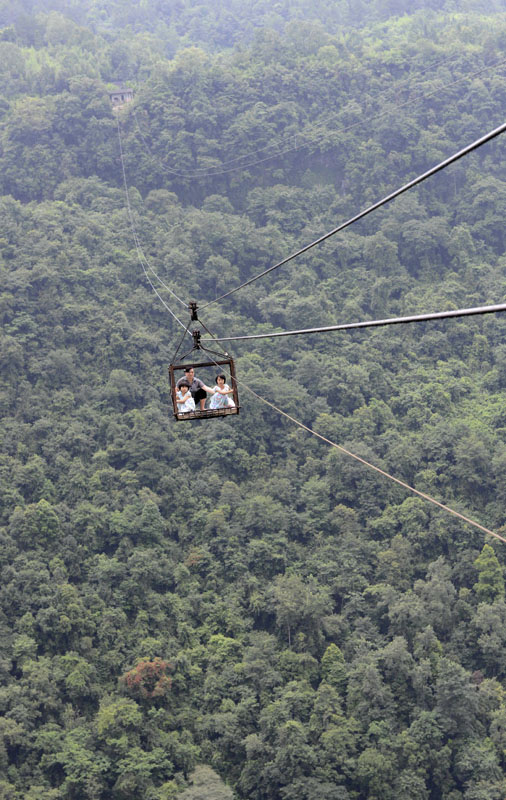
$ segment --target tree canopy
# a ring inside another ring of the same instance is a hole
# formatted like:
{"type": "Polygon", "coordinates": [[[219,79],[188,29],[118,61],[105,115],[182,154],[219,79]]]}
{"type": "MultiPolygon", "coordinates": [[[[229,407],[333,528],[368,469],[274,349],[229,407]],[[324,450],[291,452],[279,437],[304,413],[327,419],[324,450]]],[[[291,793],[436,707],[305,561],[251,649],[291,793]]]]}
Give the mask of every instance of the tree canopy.
{"type": "MultiPolygon", "coordinates": [[[[189,314],[177,301],[207,303],[308,243],[501,123],[504,115],[505,0],[409,0],[227,2],[6,0],[0,4],[0,408],[0,798],[7,800],[195,800],[199,798],[265,800],[502,800],[505,788],[506,667],[505,547],[296,428],[249,392],[247,387],[335,442],[506,536],[506,318],[496,315],[391,328],[238,343],[234,346],[242,408],[239,416],[181,424],[172,420],[167,368],[183,332],[146,281],[146,270],[164,301],[186,325],[189,314]],[[134,101],[114,110],[108,95],[122,81],[134,91],[134,101]],[[122,147],[131,218],[124,189],[119,143],[122,147]]],[[[503,302],[506,291],[504,224],[506,137],[501,137],[280,270],[201,312],[206,327],[222,336],[325,325],[503,302]]]]}

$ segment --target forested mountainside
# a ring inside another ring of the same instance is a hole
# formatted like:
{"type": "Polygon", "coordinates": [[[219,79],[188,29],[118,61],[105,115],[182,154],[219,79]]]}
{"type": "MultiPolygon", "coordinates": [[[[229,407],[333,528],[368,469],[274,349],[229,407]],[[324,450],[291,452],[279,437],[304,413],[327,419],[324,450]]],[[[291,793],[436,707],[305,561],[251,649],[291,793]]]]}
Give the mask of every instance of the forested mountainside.
{"type": "MultiPolygon", "coordinates": [[[[177,423],[170,412],[167,369],[183,331],[145,279],[148,272],[164,302],[186,326],[189,314],[172,295],[204,305],[319,236],[503,122],[506,102],[506,7],[503,0],[483,2],[224,2],[18,2],[0,3],[0,408],[0,799],[15,800],[502,800],[506,795],[506,605],[504,595],[505,544],[445,513],[301,430],[249,393],[249,387],[316,431],[506,537],[506,317],[494,315],[381,329],[235,343],[242,413],[230,418],[177,423]],[[113,113],[108,93],[120,79],[135,90],[134,101],[113,113]],[[129,221],[120,154],[121,142],[133,224],[129,221]]],[[[505,300],[506,135],[500,137],[290,264],[202,311],[202,320],[217,336],[257,333],[499,303],[505,300]]]]}

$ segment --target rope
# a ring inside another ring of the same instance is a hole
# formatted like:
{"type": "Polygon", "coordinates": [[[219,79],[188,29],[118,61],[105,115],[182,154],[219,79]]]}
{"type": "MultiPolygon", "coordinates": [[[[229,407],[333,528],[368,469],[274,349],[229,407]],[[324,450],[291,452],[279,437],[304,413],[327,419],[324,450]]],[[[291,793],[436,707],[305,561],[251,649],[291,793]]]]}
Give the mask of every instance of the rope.
{"type": "Polygon", "coordinates": [[[188,308],[188,304],[178,297],[162,279],[155,271],[153,267],[150,266],[146,258],[146,263],[149,269],[157,279],[162,286],[182,305],[186,308],[188,308]]]}
{"type": "Polygon", "coordinates": [[[258,394],[244,383],[237,381],[241,388],[245,389],[259,400],[290,421],[307,432],[352,458],[368,468],[373,470],[412,493],[459,519],[506,544],[506,538],[491,530],[461,513],[440,502],[431,496],[418,490],[410,485],[362,458],[324,436],[315,431],[279,408],[275,405],[258,394]]]}
{"type": "MultiPolygon", "coordinates": [[[[217,342],[260,339],[318,333],[336,331],[401,324],[406,324],[434,320],[503,312],[506,311],[506,304],[477,307],[424,314],[419,315],[344,324],[314,328],[250,335],[226,337],[213,337],[217,342]]],[[[210,341],[206,339],[202,341],[210,341]]]]}
{"type": "Polygon", "coordinates": [[[415,186],[491,140],[506,131],[506,122],[498,127],[417,177],[340,225],[279,262],[204,305],[201,306],[201,310],[227,297],[261,278],[292,260],[346,228],[415,186]]]}
{"type": "MultiPolygon", "coordinates": [[[[256,166],[270,160],[301,149],[315,143],[318,139],[301,143],[256,160],[224,169],[227,165],[239,160],[247,158],[277,145],[276,140],[272,143],[250,153],[222,163],[219,167],[204,172],[205,167],[198,168],[192,172],[182,173],[164,166],[162,167],[163,171],[174,176],[190,180],[217,176],[238,170],[256,166]]],[[[491,65],[483,67],[473,73],[465,75],[426,94],[411,98],[393,107],[395,111],[415,103],[421,99],[425,100],[467,79],[472,79],[485,72],[497,69],[506,63],[506,58],[491,65]]],[[[392,113],[392,108],[359,120],[343,128],[338,128],[336,132],[345,133],[359,126],[379,119],[392,113]]],[[[308,127],[303,131],[277,140],[282,142],[284,138],[288,140],[307,136],[306,130],[316,130],[329,122],[328,118],[308,127]]],[[[137,128],[147,153],[154,160],[153,155],[140,128],[136,113],[134,108],[134,116],[137,128]]],[[[444,61],[434,66],[441,66],[447,62],[444,61]]],[[[374,99],[382,100],[382,95],[374,99]]],[[[398,86],[392,88],[397,91],[398,86]]],[[[448,60],[454,60],[454,56],[448,60]]],[[[418,74],[423,74],[425,70],[418,74]]],[[[389,89],[385,94],[393,89],[389,89]]]]}
{"type": "MultiPolygon", "coordinates": [[[[121,137],[119,119],[117,116],[117,123],[120,157],[128,214],[133,236],[138,258],[146,278],[152,289],[163,305],[166,309],[179,324],[183,328],[187,328],[181,320],[174,313],[157,290],[152,281],[146,269],[144,262],[153,273],[158,278],[155,272],[151,268],[143,253],[137,234],[135,227],[128,189],[121,137]]],[[[179,300],[175,294],[169,289],[170,292],[179,300]]],[[[186,306],[184,302],[180,300],[181,303],[186,306]]]]}
{"type": "MultiPolygon", "coordinates": [[[[317,129],[330,122],[336,117],[339,112],[332,112],[327,118],[323,118],[317,123],[309,125],[302,131],[298,133],[282,136],[272,140],[271,144],[256,149],[242,155],[221,162],[220,166],[215,169],[225,168],[241,160],[248,158],[265,151],[272,147],[278,147],[291,140],[306,136],[308,131],[317,129]]],[[[459,54],[454,53],[452,56],[430,65],[387,89],[386,91],[375,96],[373,99],[383,103],[388,94],[398,92],[400,88],[409,83],[412,78],[419,78],[431,69],[439,68],[446,65],[459,58],[459,54]]],[[[209,171],[203,175],[196,175],[195,173],[207,169],[204,167],[195,169],[194,174],[188,173],[180,173],[167,167],[163,167],[165,172],[190,179],[195,178],[206,177],[212,172],[209,171]]],[[[144,136],[140,128],[135,109],[133,109],[136,126],[147,151],[152,154],[144,136]]],[[[234,99],[232,95],[223,94],[219,97],[227,99],[234,99]]],[[[293,146],[293,150],[301,149],[305,144],[293,146]]],[[[340,130],[344,132],[355,126],[357,123],[340,130]]],[[[375,118],[375,115],[362,121],[364,123],[375,118]]],[[[268,157],[273,158],[279,155],[279,152],[268,157]]],[[[464,77],[474,77],[474,74],[464,77]]],[[[485,66],[480,72],[484,69],[489,69],[485,66]]],[[[495,67],[495,64],[489,68],[495,67]]],[[[237,168],[241,168],[240,164],[237,168]]]]}
{"type": "MultiPolygon", "coordinates": [[[[499,534],[487,528],[474,520],[442,503],[426,493],[420,491],[403,481],[354,453],[317,432],[278,407],[260,395],[244,383],[236,378],[235,382],[240,386],[251,394],[258,400],[268,406],[276,412],[307,432],[314,436],[370,469],[371,469],[399,485],[405,489],[462,521],[495,538],[506,544],[506,539],[499,534]]],[[[218,366],[217,362],[211,359],[218,366]]]]}
{"type": "Polygon", "coordinates": [[[190,321],[186,327],[180,340],[172,359],[171,363],[175,363],[176,357],[181,347],[183,341],[186,334],[189,333],[189,327],[191,320],[190,321]]]}
{"type": "MultiPolygon", "coordinates": [[[[261,396],[242,381],[235,379],[236,383],[266,405],[302,429],[360,463],[399,485],[410,492],[431,503],[444,511],[506,544],[506,538],[446,505],[426,493],[420,491],[398,478],[385,471],[317,432],[278,407],[274,404],[261,396]]],[[[369,323],[356,323],[349,326],[340,327],[363,327],[369,323]]],[[[506,305],[498,307],[488,307],[489,310],[506,310],[506,305]]],[[[441,315],[449,315],[456,316],[459,312],[441,312],[441,315]]],[[[216,341],[224,340],[213,336],[216,341]]],[[[421,315],[431,318],[435,315],[421,315]]],[[[388,320],[383,322],[388,325],[388,320]]],[[[409,321],[415,321],[414,317],[409,321]]],[[[488,313],[487,310],[481,313],[488,313]]]]}

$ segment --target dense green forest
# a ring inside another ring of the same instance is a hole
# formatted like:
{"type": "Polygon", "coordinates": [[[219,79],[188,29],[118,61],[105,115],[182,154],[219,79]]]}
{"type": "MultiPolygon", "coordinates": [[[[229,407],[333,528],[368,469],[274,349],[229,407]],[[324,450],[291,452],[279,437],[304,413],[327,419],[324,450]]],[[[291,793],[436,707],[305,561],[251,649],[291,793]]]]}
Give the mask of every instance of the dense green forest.
{"type": "MultiPolygon", "coordinates": [[[[503,122],[506,103],[506,0],[283,0],[279,3],[201,0],[1,0],[0,5],[0,701],[0,800],[503,800],[506,795],[506,545],[445,513],[301,430],[249,393],[248,387],[316,431],[506,537],[506,317],[495,315],[372,330],[250,341],[232,346],[240,383],[240,415],[179,424],[171,416],[167,369],[183,331],[166,306],[186,325],[190,314],[173,296],[205,304],[303,246],[503,122]],[[135,91],[134,101],[114,113],[108,94],[122,80],[135,91]],[[120,154],[121,140],[131,213],[129,219],[120,154]]],[[[305,255],[202,312],[202,320],[217,336],[257,333],[505,302],[506,294],[506,135],[500,137],[305,255]]]]}

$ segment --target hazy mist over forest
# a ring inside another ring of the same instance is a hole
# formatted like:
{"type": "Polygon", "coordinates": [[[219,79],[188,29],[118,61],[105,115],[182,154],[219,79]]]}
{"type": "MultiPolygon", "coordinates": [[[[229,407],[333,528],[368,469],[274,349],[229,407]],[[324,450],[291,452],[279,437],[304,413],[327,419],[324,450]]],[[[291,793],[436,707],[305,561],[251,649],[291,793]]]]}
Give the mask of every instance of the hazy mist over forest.
{"type": "MultiPolygon", "coordinates": [[[[391,327],[226,343],[236,363],[240,414],[178,423],[173,417],[167,370],[181,341],[180,354],[192,348],[188,301],[198,301],[202,323],[216,336],[243,336],[498,304],[506,302],[506,135],[499,136],[383,207],[250,285],[242,285],[506,121],[506,0],[231,0],[195,2],[188,0],[0,0],[0,800],[503,800],[506,795],[506,513],[506,316],[493,314],[391,327]],[[298,427],[276,408],[322,436],[497,534],[496,538],[449,514],[298,427]]],[[[217,378],[211,369],[200,372],[211,387],[217,378]]]]}

